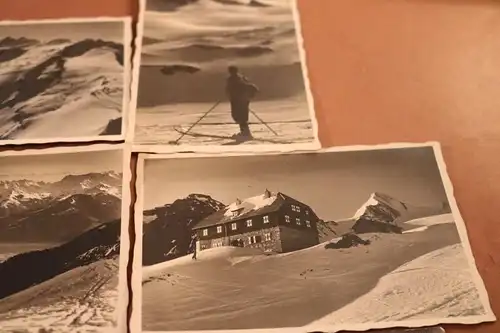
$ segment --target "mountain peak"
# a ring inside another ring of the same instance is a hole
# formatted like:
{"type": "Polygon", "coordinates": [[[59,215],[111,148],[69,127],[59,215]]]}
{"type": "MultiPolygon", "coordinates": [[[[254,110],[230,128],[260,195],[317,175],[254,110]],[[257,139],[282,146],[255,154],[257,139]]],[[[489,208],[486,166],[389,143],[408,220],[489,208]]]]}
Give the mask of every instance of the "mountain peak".
{"type": "Polygon", "coordinates": [[[394,215],[398,216],[402,214],[403,212],[408,210],[408,205],[398,200],[391,196],[381,192],[373,192],[369,197],[367,201],[357,210],[353,217],[356,220],[360,218],[364,215],[367,214],[370,209],[370,207],[374,207],[378,205],[382,205],[393,212],[394,215]]]}

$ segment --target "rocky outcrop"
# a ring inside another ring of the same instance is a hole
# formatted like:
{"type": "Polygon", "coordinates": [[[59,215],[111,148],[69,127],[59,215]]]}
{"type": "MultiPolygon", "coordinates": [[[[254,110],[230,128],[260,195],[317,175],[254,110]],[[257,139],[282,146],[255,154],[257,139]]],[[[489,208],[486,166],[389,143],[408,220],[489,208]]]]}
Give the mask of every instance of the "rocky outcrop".
{"type": "Polygon", "coordinates": [[[408,209],[407,205],[387,195],[379,193],[373,193],[368,200],[356,213],[354,217],[356,222],[354,224],[352,228],[356,233],[369,233],[373,232],[394,233],[402,233],[402,228],[397,223],[397,219],[408,209]]]}
{"type": "Polygon", "coordinates": [[[152,265],[161,262],[179,257],[188,253],[192,235],[192,227],[204,218],[225,207],[225,205],[207,195],[199,194],[190,194],[185,198],[177,200],[170,204],[143,212],[145,216],[154,217],[149,223],[145,223],[143,229],[143,265],[152,265]]]}
{"type": "Polygon", "coordinates": [[[100,133],[100,135],[120,135],[122,131],[122,119],[121,117],[109,121],[106,127],[103,132],[100,133]]]}
{"type": "Polygon", "coordinates": [[[353,218],[355,222],[352,228],[356,233],[369,233],[373,232],[396,233],[401,233],[405,228],[405,222],[415,219],[447,213],[449,211],[449,207],[446,203],[433,206],[414,206],[396,199],[386,194],[375,192],[370,197],[366,203],[362,205],[360,209],[355,214],[353,218]]]}
{"type": "Polygon", "coordinates": [[[188,65],[169,65],[167,66],[163,66],[160,70],[160,72],[164,75],[173,75],[179,73],[184,73],[193,74],[200,71],[200,68],[194,66],[188,65]]]}
{"type": "Polygon", "coordinates": [[[26,47],[34,45],[39,43],[40,42],[34,39],[29,39],[24,37],[18,38],[6,37],[0,40],[0,47],[26,47]]]}
{"type": "Polygon", "coordinates": [[[346,234],[341,237],[341,239],[334,243],[329,243],[325,245],[325,249],[344,249],[354,247],[361,245],[369,245],[371,242],[368,240],[364,240],[357,235],[352,233],[348,234],[346,234]]]}
{"type": "Polygon", "coordinates": [[[84,233],[72,240],[62,245],[52,248],[20,254],[10,258],[0,264],[0,299],[21,291],[27,288],[41,283],[77,267],[88,265],[103,259],[110,259],[117,258],[119,254],[121,222],[120,220],[115,220],[108,223],[102,224],[84,233]]]}
{"type": "Polygon", "coordinates": [[[0,63],[7,62],[17,58],[21,56],[27,52],[27,50],[23,48],[8,48],[6,49],[0,49],[0,63]]]}

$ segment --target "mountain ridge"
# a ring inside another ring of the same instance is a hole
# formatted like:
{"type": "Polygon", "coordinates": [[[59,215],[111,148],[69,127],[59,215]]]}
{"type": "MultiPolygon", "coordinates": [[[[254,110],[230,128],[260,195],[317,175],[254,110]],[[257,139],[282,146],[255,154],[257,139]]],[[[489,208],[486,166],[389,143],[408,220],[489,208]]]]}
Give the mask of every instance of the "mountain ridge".
{"type": "Polygon", "coordinates": [[[121,223],[121,219],[105,222],[87,231],[70,241],[61,245],[47,249],[22,253],[9,258],[0,264],[0,299],[4,298],[50,279],[56,276],[69,271],[75,268],[88,265],[103,259],[113,259],[118,257],[120,245],[121,223]],[[29,266],[30,274],[26,274],[26,270],[29,266]]]}
{"type": "Polygon", "coordinates": [[[190,250],[192,232],[191,228],[205,217],[227,206],[208,195],[193,193],[184,198],[175,200],[173,203],[154,208],[143,212],[144,216],[153,217],[151,221],[143,225],[143,265],[151,265],[187,254],[190,250]]]}
{"type": "Polygon", "coordinates": [[[0,242],[10,242],[59,243],[68,241],[103,222],[119,218],[121,214],[121,175],[115,172],[105,172],[66,176],[60,180],[53,182],[22,180],[4,181],[0,182],[0,242]]]}

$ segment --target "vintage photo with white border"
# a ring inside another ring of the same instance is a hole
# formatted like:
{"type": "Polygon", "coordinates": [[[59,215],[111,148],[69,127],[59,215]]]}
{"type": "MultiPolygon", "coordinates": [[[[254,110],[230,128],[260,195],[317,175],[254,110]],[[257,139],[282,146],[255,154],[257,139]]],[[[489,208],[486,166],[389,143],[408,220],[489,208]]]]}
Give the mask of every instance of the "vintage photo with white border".
{"type": "Polygon", "coordinates": [[[133,150],[143,152],[166,152],[195,151],[199,152],[228,151],[290,151],[300,149],[308,150],[321,148],[318,136],[318,127],[308,75],[298,10],[296,0],[206,0],[184,1],[140,0],[138,32],[135,42],[137,49],[133,62],[131,113],[127,141],[133,143],[133,150]]]}
{"type": "Polygon", "coordinates": [[[11,332],[51,332],[58,333],[127,332],[127,309],[129,302],[127,279],[127,269],[130,247],[128,230],[129,222],[131,172],[130,167],[130,148],[119,145],[102,144],[82,147],[69,147],[0,152],[0,330],[11,332]]]}
{"type": "Polygon", "coordinates": [[[132,29],[130,17],[97,17],[9,21],[0,21],[0,145],[61,142],[120,141],[126,137],[131,90],[132,29]]]}
{"type": "Polygon", "coordinates": [[[370,146],[335,147],[313,152],[266,153],[260,155],[247,153],[207,154],[140,154],[137,167],[135,215],[137,237],[134,251],[132,332],[305,332],[357,331],[399,327],[420,327],[451,323],[470,324],[495,321],[484,284],[475,265],[464,222],[458,209],[439,143],[429,142],[420,144],[401,143],[370,146]]]}

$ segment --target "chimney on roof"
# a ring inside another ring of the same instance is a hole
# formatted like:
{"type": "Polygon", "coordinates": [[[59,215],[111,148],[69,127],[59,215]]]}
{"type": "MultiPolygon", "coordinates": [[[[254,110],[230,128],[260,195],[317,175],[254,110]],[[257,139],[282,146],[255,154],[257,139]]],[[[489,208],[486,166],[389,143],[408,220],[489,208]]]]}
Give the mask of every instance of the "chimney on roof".
{"type": "Polygon", "coordinates": [[[267,188],[264,193],[264,198],[269,198],[273,195],[271,193],[267,188]]]}
{"type": "Polygon", "coordinates": [[[242,203],[242,202],[238,197],[235,202],[237,206],[238,205],[241,205],[242,203]]]}

